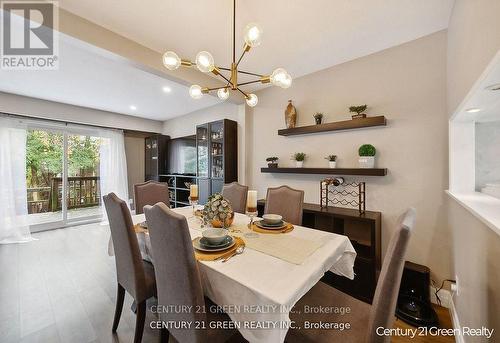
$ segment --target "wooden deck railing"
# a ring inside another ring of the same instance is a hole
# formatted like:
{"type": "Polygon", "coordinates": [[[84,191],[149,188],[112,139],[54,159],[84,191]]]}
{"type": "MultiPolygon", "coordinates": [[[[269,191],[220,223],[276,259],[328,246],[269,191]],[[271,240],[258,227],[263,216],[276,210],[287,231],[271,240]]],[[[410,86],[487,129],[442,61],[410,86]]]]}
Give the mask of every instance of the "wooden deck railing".
{"type": "MultiPolygon", "coordinates": [[[[100,203],[100,196],[99,177],[68,177],[68,187],[66,196],[68,209],[98,206],[100,203]]],[[[58,177],[52,179],[50,187],[28,188],[28,213],[54,212],[62,209],[62,178],[58,177]]]]}

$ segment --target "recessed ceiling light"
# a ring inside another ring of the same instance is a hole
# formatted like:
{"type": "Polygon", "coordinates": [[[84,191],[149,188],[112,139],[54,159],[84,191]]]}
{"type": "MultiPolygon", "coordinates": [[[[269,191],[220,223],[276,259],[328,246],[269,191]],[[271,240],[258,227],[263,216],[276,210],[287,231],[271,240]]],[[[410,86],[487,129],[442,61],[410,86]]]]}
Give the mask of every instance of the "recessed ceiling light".
{"type": "Polygon", "coordinates": [[[500,83],[496,83],[486,87],[485,89],[487,90],[494,91],[499,91],[500,89],[500,83]]]}
{"type": "Polygon", "coordinates": [[[481,109],[479,108],[470,108],[465,111],[468,113],[476,113],[481,111],[481,109]]]}
{"type": "Polygon", "coordinates": [[[165,93],[170,93],[171,92],[171,88],[167,86],[165,86],[162,88],[165,93]]]}
{"type": "Polygon", "coordinates": [[[129,106],[130,110],[134,111],[137,110],[137,107],[133,105],[131,105],[129,106]]]}

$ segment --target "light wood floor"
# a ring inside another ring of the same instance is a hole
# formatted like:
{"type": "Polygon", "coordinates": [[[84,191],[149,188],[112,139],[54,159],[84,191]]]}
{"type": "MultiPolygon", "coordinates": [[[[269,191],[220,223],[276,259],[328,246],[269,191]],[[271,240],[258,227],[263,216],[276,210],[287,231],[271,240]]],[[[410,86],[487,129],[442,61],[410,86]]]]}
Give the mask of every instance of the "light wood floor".
{"type": "MultiPolygon", "coordinates": [[[[116,295],[116,281],[114,259],[107,255],[107,245],[109,237],[109,228],[97,224],[81,226],[39,233],[33,236],[39,240],[31,243],[12,245],[0,245],[0,343],[19,342],[48,342],[53,343],[104,342],[132,342],[136,316],[130,311],[131,297],[126,296],[122,318],[116,335],[112,335],[111,331],[116,295]]],[[[158,342],[158,333],[146,327],[153,315],[149,312],[144,333],[143,342],[158,342]]],[[[440,320],[447,328],[452,326],[446,309],[439,309],[440,320]]],[[[446,340],[438,338],[433,340],[411,340],[413,342],[452,342],[453,339],[446,340]]],[[[398,320],[395,326],[405,328],[406,324],[398,320]]],[[[392,342],[405,342],[410,340],[397,338],[392,342]]]]}

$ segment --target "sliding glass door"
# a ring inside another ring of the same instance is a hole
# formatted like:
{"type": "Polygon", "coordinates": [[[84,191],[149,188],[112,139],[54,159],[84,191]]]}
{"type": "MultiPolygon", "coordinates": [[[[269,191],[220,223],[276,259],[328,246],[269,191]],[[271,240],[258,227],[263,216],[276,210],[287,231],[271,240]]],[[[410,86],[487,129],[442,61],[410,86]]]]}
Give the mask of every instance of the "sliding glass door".
{"type": "Polygon", "coordinates": [[[27,132],[27,142],[26,177],[28,201],[28,220],[32,232],[67,226],[67,225],[100,219],[102,215],[99,178],[100,152],[101,137],[68,129],[53,129],[45,127],[30,127],[27,132]]]}
{"type": "Polygon", "coordinates": [[[43,129],[27,129],[26,156],[26,180],[27,190],[28,224],[33,227],[45,227],[49,228],[62,224],[64,220],[62,202],[62,183],[56,180],[63,180],[64,148],[64,134],[60,132],[43,129]]]}
{"type": "Polygon", "coordinates": [[[102,214],[101,210],[100,201],[99,168],[100,158],[99,154],[101,138],[87,135],[68,135],[67,164],[67,190],[66,195],[67,209],[67,218],[69,222],[84,219],[100,218],[102,214]]]}

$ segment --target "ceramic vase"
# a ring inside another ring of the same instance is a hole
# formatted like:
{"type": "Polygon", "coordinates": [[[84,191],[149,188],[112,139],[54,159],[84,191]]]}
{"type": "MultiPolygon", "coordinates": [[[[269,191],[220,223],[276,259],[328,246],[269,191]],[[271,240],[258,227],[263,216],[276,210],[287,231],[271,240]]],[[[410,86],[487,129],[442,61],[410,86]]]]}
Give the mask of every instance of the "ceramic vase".
{"type": "Polygon", "coordinates": [[[375,156],[360,156],[359,159],[359,167],[362,168],[374,168],[375,162],[375,156]]]}
{"type": "Polygon", "coordinates": [[[286,128],[296,128],[297,114],[296,108],[293,105],[291,100],[289,100],[285,112],[285,116],[286,128]]]}

